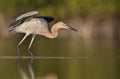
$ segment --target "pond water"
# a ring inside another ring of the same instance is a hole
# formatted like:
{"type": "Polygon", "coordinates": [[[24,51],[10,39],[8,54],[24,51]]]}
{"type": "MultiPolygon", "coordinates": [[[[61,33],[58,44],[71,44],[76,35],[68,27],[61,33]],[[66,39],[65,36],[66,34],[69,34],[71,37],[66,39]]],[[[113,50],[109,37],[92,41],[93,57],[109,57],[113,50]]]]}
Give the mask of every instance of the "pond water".
{"type": "Polygon", "coordinates": [[[34,43],[31,49],[31,50],[34,54],[36,57],[32,60],[27,51],[26,51],[29,40],[28,40],[23,44],[21,45],[20,49],[23,56],[23,58],[19,61],[18,57],[17,56],[16,46],[18,42],[12,39],[1,40],[0,43],[0,79],[119,79],[120,77],[119,72],[120,74],[120,67],[119,69],[120,63],[119,64],[120,58],[120,44],[119,40],[81,40],[59,39],[49,40],[44,38],[42,39],[37,38],[34,43]]]}

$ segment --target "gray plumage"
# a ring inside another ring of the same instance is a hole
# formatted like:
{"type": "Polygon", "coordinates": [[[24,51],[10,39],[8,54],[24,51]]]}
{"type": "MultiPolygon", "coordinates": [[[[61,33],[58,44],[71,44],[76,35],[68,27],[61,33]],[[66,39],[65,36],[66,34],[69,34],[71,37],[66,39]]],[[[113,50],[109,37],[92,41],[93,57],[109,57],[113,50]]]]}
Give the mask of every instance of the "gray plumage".
{"type": "Polygon", "coordinates": [[[16,22],[17,20],[21,20],[21,19],[33,16],[39,13],[38,11],[33,11],[29,12],[26,12],[28,13],[23,14],[16,18],[16,22]]]}
{"type": "MultiPolygon", "coordinates": [[[[16,27],[17,27],[25,22],[29,21],[30,20],[35,18],[39,20],[42,19],[43,19],[48,22],[50,22],[54,20],[54,18],[49,16],[34,16],[40,12],[36,11],[30,11],[32,12],[28,12],[19,16],[15,19],[14,19],[10,25],[9,24],[9,29],[10,31],[14,31],[16,27]]],[[[47,22],[47,24],[48,24],[48,23],[47,22]]],[[[48,26],[48,28],[49,28],[49,27],[48,26]]]]}

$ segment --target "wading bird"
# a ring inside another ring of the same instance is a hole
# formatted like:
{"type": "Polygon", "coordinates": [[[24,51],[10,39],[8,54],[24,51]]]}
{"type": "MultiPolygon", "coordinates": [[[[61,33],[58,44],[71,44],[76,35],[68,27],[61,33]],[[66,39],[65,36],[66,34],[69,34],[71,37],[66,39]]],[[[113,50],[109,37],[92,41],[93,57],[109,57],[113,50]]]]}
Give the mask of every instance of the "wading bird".
{"type": "Polygon", "coordinates": [[[37,35],[41,35],[49,38],[53,38],[57,37],[58,33],[58,30],[61,28],[68,29],[76,31],[78,31],[72,27],[67,25],[63,22],[62,21],[58,22],[57,23],[53,25],[51,29],[49,29],[49,22],[53,21],[54,19],[53,17],[45,16],[36,16],[36,14],[40,13],[37,11],[30,11],[32,12],[28,12],[19,16],[10,24],[9,29],[11,31],[17,33],[25,33],[25,35],[22,40],[18,43],[17,48],[18,53],[19,57],[21,57],[21,53],[20,52],[19,47],[21,44],[26,38],[28,36],[31,34],[33,35],[30,43],[28,47],[28,51],[31,55],[33,58],[34,56],[30,50],[32,44],[34,39],[36,36],[37,35]]]}

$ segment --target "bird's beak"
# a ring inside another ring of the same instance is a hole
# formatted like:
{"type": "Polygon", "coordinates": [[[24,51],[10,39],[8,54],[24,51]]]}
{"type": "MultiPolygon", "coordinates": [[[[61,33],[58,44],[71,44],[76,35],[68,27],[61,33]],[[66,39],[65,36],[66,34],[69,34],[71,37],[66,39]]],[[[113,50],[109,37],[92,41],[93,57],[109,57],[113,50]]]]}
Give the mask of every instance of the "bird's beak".
{"type": "Polygon", "coordinates": [[[78,30],[70,26],[68,26],[70,30],[76,31],[77,33],[78,30]]]}

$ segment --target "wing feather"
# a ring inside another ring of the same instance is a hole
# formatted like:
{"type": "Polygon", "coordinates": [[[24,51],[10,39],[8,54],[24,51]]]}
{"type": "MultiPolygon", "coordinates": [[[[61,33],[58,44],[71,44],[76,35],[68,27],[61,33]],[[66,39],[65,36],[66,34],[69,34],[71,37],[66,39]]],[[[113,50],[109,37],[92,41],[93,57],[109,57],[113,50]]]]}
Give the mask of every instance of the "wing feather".
{"type": "Polygon", "coordinates": [[[12,30],[16,27],[21,24],[27,19],[39,13],[38,11],[31,11],[29,12],[28,12],[19,16],[14,20],[12,22],[9,26],[9,30],[12,30]]]}
{"type": "Polygon", "coordinates": [[[39,13],[38,11],[31,11],[29,12],[28,12],[17,17],[16,20],[17,22],[17,20],[21,20],[21,19],[33,16],[39,13]]]}

